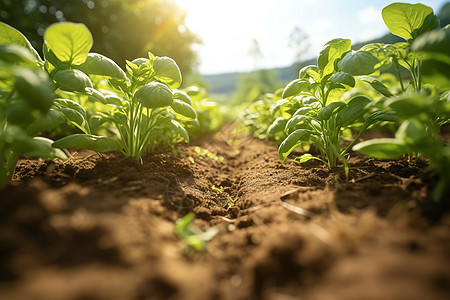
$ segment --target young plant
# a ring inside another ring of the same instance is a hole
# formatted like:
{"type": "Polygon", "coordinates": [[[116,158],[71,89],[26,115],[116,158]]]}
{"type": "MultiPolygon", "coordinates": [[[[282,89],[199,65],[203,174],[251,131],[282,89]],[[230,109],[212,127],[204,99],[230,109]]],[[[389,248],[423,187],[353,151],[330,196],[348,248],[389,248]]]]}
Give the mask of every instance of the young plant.
{"type": "Polygon", "coordinates": [[[185,129],[177,120],[181,118],[196,119],[196,113],[191,104],[191,100],[187,94],[176,89],[181,85],[181,75],[178,66],[170,57],[156,57],[150,52],[148,58],[139,58],[127,63],[126,73],[112,60],[100,54],[89,52],[93,43],[92,37],[87,27],[82,24],[64,22],[49,26],[44,34],[44,46],[45,68],[55,83],[60,93],[88,96],[101,104],[99,111],[88,112],[81,104],[71,99],[55,99],[55,108],[83,133],[69,135],[53,143],[53,147],[62,148],[79,147],[100,152],[118,150],[127,156],[134,156],[139,161],[145,151],[163,143],[173,145],[179,135],[188,142],[189,137],[185,129]],[[90,76],[101,76],[109,82],[110,90],[100,91],[94,87],[90,76]],[[114,137],[96,135],[100,128],[109,124],[114,124],[119,140],[114,137]]]}
{"type": "Polygon", "coordinates": [[[46,159],[60,158],[67,159],[66,155],[62,151],[51,146],[53,142],[49,139],[35,136],[39,133],[50,130],[65,121],[60,114],[51,108],[54,97],[53,91],[54,87],[46,72],[42,70],[42,61],[27,39],[19,32],[6,24],[0,22],[0,187],[12,177],[17,162],[21,154],[25,154],[46,159]]]}
{"type": "Polygon", "coordinates": [[[178,235],[185,243],[189,248],[198,251],[204,251],[206,248],[208,240],[209,241],[216,235],[220,232],[220,228],[216,226],[211,228],[204,232],[192,224],[192,222],[195,217],[193,213],[190,213],[185,216],[177,220],[175,226],[175,230],[178,235]]]}
{"type": "Polygon", "coordinates": [[[319,158],[308,153],[295,159],[296,162],[302,163],[312,159],[320,160],[329,167],[335,167],[340,159],[344,164],[346,172],[348,172],[347,159],[345,155],[351,147],[365,130],[374,123],[385,120],[389,120],[393,118],[392,114],[376,111],[365,117],[373,103],[369,98],[361,95],[353,97],[347,102],[340,100],[346,88],[355,86],[355,79],[352,75],[366,75],[375,72],[375,66],[380,62],[375,56],[366,51],[352,51],[350,39],[334,39],[325,44],[318,58],[318,65],[307,66],[300,70],[298,79],[291,81],[285,88],[282,95],[285,102],[297,103],[299,108],[286,123],[285,129],[289,135],[284,140],[279,147],[278,152],[280,160],[284,162],[289,154],[298,146],[306,144],[314,146],[320,153],[319,158]],[[359,134],[348,147],[342,149],[341,142],[342,133],[355,126],[359,127],[359,134]]]}

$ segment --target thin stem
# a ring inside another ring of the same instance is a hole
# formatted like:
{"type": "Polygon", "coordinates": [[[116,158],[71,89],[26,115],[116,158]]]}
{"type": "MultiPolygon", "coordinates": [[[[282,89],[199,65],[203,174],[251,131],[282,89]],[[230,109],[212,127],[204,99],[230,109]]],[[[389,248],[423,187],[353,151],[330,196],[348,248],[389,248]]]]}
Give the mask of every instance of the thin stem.
{"type": "Polygon", "coordinates": [[[398,60],[395,58],[393,59],[397,74],[398,79],[400,83],[403,94],[405,92],[405,88],[403,84],[403,82],[401,76],[398,60]]]}

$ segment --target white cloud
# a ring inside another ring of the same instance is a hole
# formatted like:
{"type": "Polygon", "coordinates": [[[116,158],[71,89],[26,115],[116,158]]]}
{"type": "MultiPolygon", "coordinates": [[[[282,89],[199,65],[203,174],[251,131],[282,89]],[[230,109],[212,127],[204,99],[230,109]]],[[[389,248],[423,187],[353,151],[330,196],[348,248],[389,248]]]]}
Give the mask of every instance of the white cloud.
{"type": "Polygon", "coordinates": [[[367,25],[374,24],[378,24],[382,18],[381,17],[381,10],[379,10],[373,6],[369,6],[359,11],[358,10],[357,14],[359,21],[363,24],[367,25]]]}
{"type": "Polygon", "coordinates": [[[331,26],[331,21],[327,19],[319,19],[321,20],[314,21],[309,29],[310,29],[311,32],[322,32],[330,28],[331,26]]]}

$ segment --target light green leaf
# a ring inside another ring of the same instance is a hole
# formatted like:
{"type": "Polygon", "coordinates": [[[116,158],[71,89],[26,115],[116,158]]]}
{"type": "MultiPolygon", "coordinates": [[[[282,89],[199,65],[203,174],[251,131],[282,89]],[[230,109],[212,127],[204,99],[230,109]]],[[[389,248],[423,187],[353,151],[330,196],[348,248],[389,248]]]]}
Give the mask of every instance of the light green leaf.
{"type": "Polygon", "coordinates": [[[318,66],[322,73],[321,78],[333,73],[335,68],[334,64],[336,60],[340,58],[343,54],[351,49],[351,42],[349,39],[345,39],[337,38],[339,39],[334,39],[328,42],[324,45],[322,50],[318,58],[318,66]]]}
{"type": "Polygon", "coordinates": [[[14,28],[2,22],[0,22],[0,45],[7,44],[14,44],[19,45],[26,48],[31,52],[33,56],[36,61],[42,62],[42,61],[37,51],[33,48],[31,44],[28,40],[21,32],[14,28]]]}
{"type": "Polygon", "coordinates": [[[170,106],[173,102],[173,95],[170,89],[164,84],[157,82],[152,82],[147,84],[142,87],[135,93],[135,97],[137,101],[141,102],[144,107],[150,108],[154,108],[170,106]]]}
{"type": "Polygon", "coordinates": [[[184,116],[191,119],[196,119],[197,116],[195,111],[192,107],[192,106],[185,102],[181,100],[177,99],[173,99],[173,101],[171,105],[172,108],[175,112],[184,116]]]}
{"type": "Polygon", "coordinates": [[[82,71],[87,74],[94,75],[99,75],[107,77],[111,77],[126,81],[127,79],[125,73],[114,61],[107,57],[97,53],[89,53],[85,62],[78,66],[76,68],[82,71]]]}
{"type": "Polygon", "coordinates": [[[279,132],[283,132],[288,120],[282,117],[278,117],[268,128],[267,130],[267,134],[268,138],[274,138],[279,132]]]}
{"type": "Polygon", "coordinates": [[[361,153],[368,156],[373,157],[377,159],[393,159],[401,157],[403,155],[408,153],[409,151],[408,147],[400,140],[392,138],[382,138],[380,139],[376,139],[365,141],[354,146],[353,150],[361,153]]]}
{"type": "Polygon", "coordinates": [[[6,62],[6,63],[18,65],[25,66],[32,68],[38,69],[37,65],[35,61],[35,58],[30,51],[26,48],[16,44],[0,44],[0,61],[6,62]]]}
{"type": "Polygon", "coordinates": [[[405,39],[411,41],[416,38],[421,34],[439,27],[439,21],[433,12],[432,8],[422,4],[394,3],[383,8],[382,13],[383,20],[388,28],[392,33],[405,39]]]}
{"type": "Polygon", "coordinates": [[[303,80],[307,80],[310,78],[311,78],[316,82],[320,82],[320,75],[319,73],[320,71],[318,67],[314,65],[310,65],[303,67],[299,72],[299,78],[303,80]]]}
{"type": "Polygon", "coordinates": [[[279,159],[283,164],[287,157],[295,148],[297,146],[303,141],[306,139],[304,138],[310,135],[309,131],[304,129],[297,129],[286,137],[286,138],[280,145],[278,151],[279,159]]]}
{"type": "Polygon", "coordinates": [[[169,87],[174,89],[179,88],[182,80],[180,69],[174,60],[168,57],[160,57],[155,59],[153,63],[153,68],[155,72],[155,79],[156,79],[168,85],[169,87]]]}
{"type": "Polygon", "coordinates": [[[306,90],[306,89],[310,84],[309,82],[304,80],[298,79],[291,81],[285,88],[283,91],[282,96],[282,98],[287,98],[292,97],[297,95],[301,92],[306,90]]]}
{"type": "Polygon", "coordinates": [[[51,146],[58,148],[68,148],[79,147],[84,149],[91,150],[98,152],[105,152],[118,150],[122,150],[122,146],[120,142],[112,138],[87,134],[73,134],[60,139],[54,142],[51,146]]]}
{"type": "Polygon", "coordinates": [[[375,70],[375,66],[380,62],[377,58],[369,52],[363,51],[354,51],[352,50],[346,54],[338,64],[339,69],[351,75],[367,75],[373,73],[375,70]]]}
{"type": "Polygon", "coordinates": [[[61,22],[49,26],[44,33],[44,39],[48,46],[60,61],[64,62],[68,62],[72,65],[79,65],[85,62],[89,52],[93,44],[93,38],[88,28],[83,24],[67,22],[61,22]]]}
{"type": "Polygon", "coordinates": [[[176,133],[180,135],[188,144],[189,142],[189,135],[185,128],[179,123],[176,121],[172,119],[167,123],[169,124],[165,124],[167,128],[171,129],[172,130],[176,133]]]}

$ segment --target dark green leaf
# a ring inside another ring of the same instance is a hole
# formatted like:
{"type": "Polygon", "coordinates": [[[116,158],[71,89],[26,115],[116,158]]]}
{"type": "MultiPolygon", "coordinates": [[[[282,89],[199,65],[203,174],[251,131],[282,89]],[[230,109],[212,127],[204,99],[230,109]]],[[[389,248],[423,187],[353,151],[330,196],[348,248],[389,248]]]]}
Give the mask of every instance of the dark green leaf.
{"type": "Polygon", "coordinates": [[[364,115],[367,111],[367,105],[372,102],[370,98],[363,96],[357,96],[352,98],[346,106],[338,112],[336,118],[337,122],[337,126],[347,126],[351,124],[357,120],[364,115]]]}
{"type": "Polygon", "coordinates": [[[185,92],[180,90],[175,90],[173,94],[174,98],[182,101],[192,106],[192,101],[189,95],[185,92]]]}
{"type": "Polygon", "coordinates": [[[53,109],[50,109],[46,114],[41,117],[37,119],[28,127],[30,132],[34,133],[38,132],[42,132],[51,130],[55,128],[64,122],[65,120],[64,116],[59,112],[53,109]]]}
{"type": "Polygon", "coordinates": [[[50,80],[48,76],[45,72],[20,67],[16,67],[13,71],[16,78],[15,87],[19,93],[30,105],[44,113],[49,109],[53,102],[54,95],[53,94],[53,85],[50,80]]]}
{"type": "Polygon", "coordinates": [[[341,101],[337,101],[331,103],[325,107],[322,108],[317,114],[317,120],[321,121],[328,120],[331,116],[331,115],[336,113],[346,106],[346,103],[341,101]]]}
{"type": "Polygon", "coordinates": [[[355,86],[355,80],[353,76],[344,72],[337,72],[330,77],[330,81],[338,83],[340,83],[353,87],[355,86]]]}

